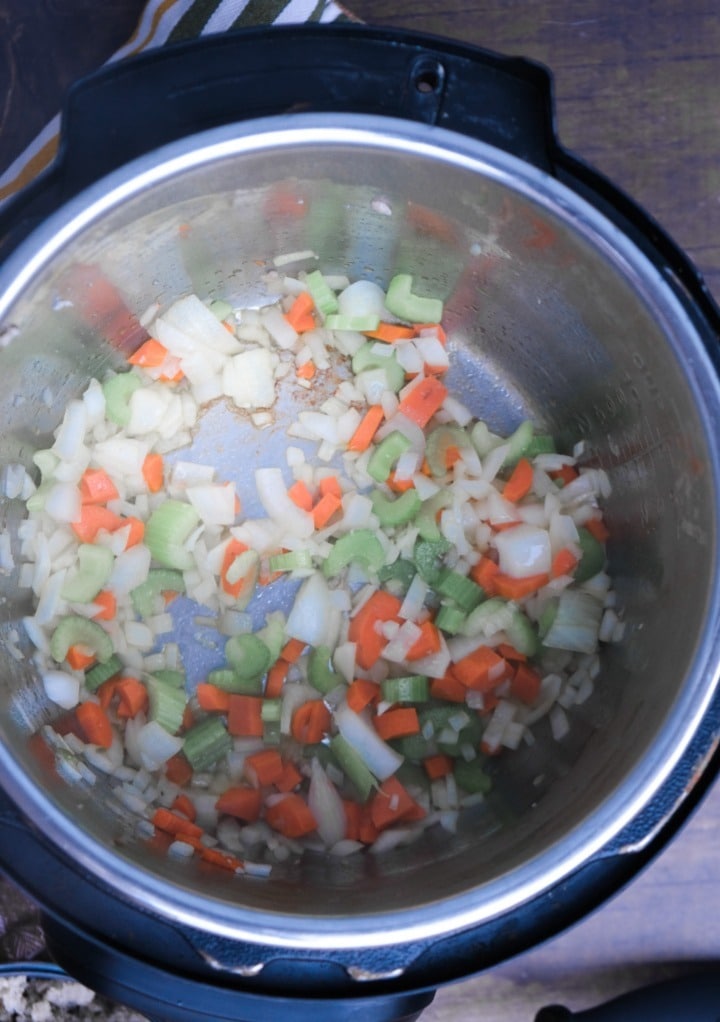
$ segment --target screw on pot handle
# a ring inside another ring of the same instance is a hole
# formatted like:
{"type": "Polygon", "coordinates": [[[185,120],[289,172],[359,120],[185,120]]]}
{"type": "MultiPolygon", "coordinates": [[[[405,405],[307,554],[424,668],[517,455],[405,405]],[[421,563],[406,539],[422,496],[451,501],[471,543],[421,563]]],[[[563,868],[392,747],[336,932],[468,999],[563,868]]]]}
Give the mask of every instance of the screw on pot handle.
{"type": "Polygon", "coordinates": [[[720,1016],[720,975],[716,972],[690,975],[649,985],[621,996],[591,1009],[575,1013],[563,1007],[554,1005],[543,1008],[537,1015],[534,1022],[639,1022],[716,1022],[720,1016]]]}

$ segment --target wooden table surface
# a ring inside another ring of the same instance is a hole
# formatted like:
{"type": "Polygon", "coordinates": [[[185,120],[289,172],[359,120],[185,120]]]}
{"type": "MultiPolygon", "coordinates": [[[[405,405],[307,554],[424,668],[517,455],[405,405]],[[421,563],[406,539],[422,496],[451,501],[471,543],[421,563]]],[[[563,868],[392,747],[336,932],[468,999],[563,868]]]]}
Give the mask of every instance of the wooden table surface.
{"type": "MultiPolygon", "coordinates": [[[[624,3],[616,0],[400,0],[356,0],[351,9],[366,22],[434,32],[509,54],[531,56],[554,71],[558,130],[562,143],[596,166],[648,209],[693,258],[716,298],[720,299],[720,13],[716,0],[661,0],[624,3]]],[[[441,990],[423,1019],[428,1022],[526,1022],[544,1004],[558,1001],[578,1010],[651,979],[686,970],[695,963],[720,959],[720,888],[716,869],[720,811],[720,790],[711,793],[676,840],[629,887],[572,930],[490,972],[441,990]]],[[[59,93],[70,81],[99,64],[130,35],[143,4],[142,0],[0,0],[0,172],[56,110],[59,93]]]]}

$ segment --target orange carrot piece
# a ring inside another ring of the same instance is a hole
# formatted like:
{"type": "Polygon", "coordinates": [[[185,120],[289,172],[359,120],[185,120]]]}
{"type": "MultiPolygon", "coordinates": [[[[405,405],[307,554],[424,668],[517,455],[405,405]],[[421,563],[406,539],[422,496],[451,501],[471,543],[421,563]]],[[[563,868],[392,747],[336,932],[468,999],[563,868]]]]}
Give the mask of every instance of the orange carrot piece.
{"type": "Polygon", "coordinates": [[[495,578],[499,572],[499,568],[498,564],[487,556],[482,556],[478,562],[472,567],[469,574],[471,579],[479,585],[488,597],[497,595],[497,591],[495,587],[495,578]]]}
{"type": "Polygon", "coordinates": [[[181,814],[187,818],[191,822],[195,822],[197,811],[195,805],[188,795],[180,793],[175,798],[171,806],[171,811],[181,814]]]}
{"type": "Polygon", "coordinates": [[[381,322],[375,330],[369,331],[363,331],[365,336],[387,343],[393,343],[397,341],[410,339],[416,336],[416,331],[413,327],[409,327],[393,323],[381,322]]]}
{"type": "Polygon", "coordinates": [[[289,669],[289,663],[282,659],[278,659],[268,670],[265,686],[264,694],[265,698],[279,698],[281,694],[289,669]]]}
{"type": "Polygon", "coordinates": [[[149,491],[153,493],[159,492],[163,488],[164,472],[164,463],[163,456],[156,452],[151,452],[145,457],[142,467],[142,474],[149,491]]]}
{"type": "Polygon", "coordinates": [[[243,868],[244,862],[232,854],[213,847],[202,844],[196,849],[202,861],[210,865],[219,867],[233,872],[243,868]]]}
{"type": "Polygon", "coordinates": [[[95,620],[111,620],[115,617],[117,610],[117,600],[114,593],[109,590],[103,590],[94,597],[92,602],[100,608],[93,616],[95,620]]]}
{"type": "Polygon", "coordinates": [[[393,492],[403,493],[410,489],[414,488],[415,484],[412,478],[399,480],[396,476],[396,474],[393,470],[386,481],[386,483],[393,492]]]}
{"type": "Polygon", "coordinates": [[[189,702],[185,708],[183,713],[182,726],[183,731],[187,731],[191,729],[195,722],[195,716],[189,702]]]}
{"type": "Polygon", "coordinates": [[[215,804],[216,810],[220,813],[238,818],[248,823],[253,822],[259,818],[262,807],[262,794],[259,789],[245,785],[237,785],[228,788],[220,795],[215,804]]]}
{"type": "Polygon", "coordinates": [[[318,487],[321,497],[329,494],[333,495],[341,499],[343,495],[341,483],[336,475],[324,476],[319,482],[318,487]]]}
{"type": "Polygon", "coordinates": [[[309,807],[301,795],[294,793],[289,793],[271,805],[266,807],[265,818],[270,826],[288,838],[300,838],[314,831],[317,827],[317,822],[309,807]]]}
{"type": "Polygon", "coordinates": [[[372,820],[370,804],[361,808],[358,832],[358,839],[365,844],[370,845],[376,841],[381,832],[372,820]]]}
{"type": "Polygon", "coordinates": [[[347,704],[354,712],[359,713],[367,706],[377,702],[380,697],[380,689],[379,685],[368,679],[354,679],[348,687],[346,694],[346,700],[347,704]]]}
{"type": "Polygon", "coordinates": [[[126,550],[143,542],[145,531],[145,523],[140,519],[133,516],[129,516],[121,519],[115,531],[118,531],[129,526],[128,534],[125,546],[126,550]]]}
{"type": "Polygon", "coordinates": [[[561,468],[554,470],[548,472],[548,475],[554,480],[562,482],[563,485],[566,485],[574,480],[579,474],[576,468],[571,465],[563,465],[561,468]]]}
{"type": "Polygon", "coordinates": [[[75,670],[84,670],[93,665],[96,660],[95,654],[87,647],[80,644],[74,644],[68,650],[66,656],[67,663],[75,670]]]}
{"type": "Polygon", "coordinates": [[[389,621],[398,621],[401,602],[399,598],[383,590],[376,590],[351,619],[348,632],[349,641],[356,643],[356,661],[363,670],[368,670],[378,659],[387,642],[386,638],[380,633],[377,626],[389,621]]]}
{"type": "Polygon", "coordinates": [[[330,712],[321,699],[309,700],[298,707],[293,714],[291,729],[292,736],[298,741],[304,744],[314,744],[320,742],[330,729],[332,719],[330,712]]]}
{"type": "Polygon", "coordinates": [[[385,414],[382,405],[372,405],[368,409],[360,423],[348,443],[348,450],[356,452],[364,452],[370,445],[376,432],[384,418],[385,414]]]}
{"type": "Polygon", "coordinates": [[[482,692],[489,691],[501,682],[504,676],[502,668],[505,664],[503,657],[490,647],[482,645],[472,652],[456,662],[452,668],[452,675],[467,688],[482,692]]]}
{"type": "Polygon", "coordinates": [[[563,575],[571,575],[578,563],[578,559],[570,548],[563,548],[558,550],[553,559],[550,574],[553,579],[563,575]]]}
{"type": "Polygon", "coordinates": [[[115,678],[110,678],[99,686],[96,691],[96,696],[102,709],[108,711],[115,695],[116,686],[119,679],[115,678]]]}
{"type": "Polygon", "coordinates": [[[284,766],[279,750],[272,748],[266,748],[246,756],[243,769],[246,776],[250,783],[257,787],[263,787],[274,783],[283,776],[284,766]]]}
{"type": "MultiPolygon", "coordinates": [[[[296,368],[296,375],[299,379],[310,380],[316,375],[316,367],[312,359],[308,359],[296,368]]],[[[308,327],[305,329],[312,329],[312,327],[308,327]]]]}
{"type": "Polygon", "coordinates": [[[113,733],[111,722],[106,712],[98,703],[89,700],[78,705],[76,709],[76,715],[86,740],[89,744],[93,744],[103,748],[109,748],[112,743],[113,733]]]}
{"type": "Polygon", "coordinates": [[[323,528],[342,507],[342,500],[334,494],[329,492],[320,497],[312,509],[312,515],[314,526],[318,530],[323,528]]]}
{"type": "Polygon", "coordinates": [[[232,736],[247,737],[263,737],[264,729],[261,714],[263,700],[261,697],[241,694],[230,694],[227,724],[228,731],[232,736]]]}
{"type": "Polygon", "coordinates": [[[149,338],[127,359],[131,365],[140,366],[144,368],[156,368],[162,365],[168,354],[168,349],[163,346],[159,341],[153,338],[149,338]]]}
{"type": "Polygon", "coordinates": [[[241,578],[234,582],[230,582],[227,577],[230,569],[237,557],[248,550],[248,546],[235,538],[231,538],[225,549],[221,569],[220,580],[223,591],[232,597],[237,598],[245,585],[246,579],[241,578]]]}
{"type": "Polygon", "coordinates": [[[201,827],[181,815],[163,807],[158,807],[153,814],[152,823],[158,829],[177,837],[201,838],[203,831],[201,827]]]}
{"type": "Polygon", "coordinates": [[[227,713],[230,709],[230,700],[231,694],[219,688],[214,684],[200,682],[196,688],[196,696],[199,707],[206,712],[227,713]]]}
{"type": "Polygon", "coordinates": [[[414,332],[415,336],[419,336],[424,332],[434,331],[439,341],[444,345],[447,343],[447,334],[441,324],[437,323],[425,323],[423,324],[414,324],[414,332]]]}
{"type": "Polygon", "coordinates": [[[149,700],[147,690],[144,684],[138,678],[127,676],[115,681],[114,694],[118,696],[117,716],[121,719],[134,718],[138,713],[147,711],[149,700]]]}
{"type": "Polygon", "coordinates": [[[448,672],[441,678],[435,678],[430,681],[430,694],[432,698],[440,699],[451,702],[466,703],[467,690],[465,686],[448,672]]]}
{"type": "Polygon", "coordinates": [[[118,491],[111,477],[103,469],[87,469],[83,474],[79,482],[82,504],[105,504],[109,501],[117,499],[119,495],[118,491]]]}
{"type": "Polygon", "coordinates": [[[289,792],[296,788],[303,780],[302,775],[293,762],[287,761],[283,764],[283,774],[273,782],[278,791],[283,792],[289,792]]]}
{"type": "Polygon", "coordinates": [[[604,543],[608,540],[610,533],[601,516],[595,516],[585,522],[584,526],[598,542],[604,543]]]}
{"type": "Polygon", "coordinates": [[[297,661],[303,653],[306,647],[306,643],[299,639],[291,638],[286,643],[280,653],[280,658],[289,664],[297,661]]]}
{"type": "Polygon", "coordinates": [[[420,733],[420,724],[416,708],[400,706],[388,710],[374,718],[373,723],[376,731],[381,738],[386,741],[420,733]]]}
{"type": "Polygon", "coordinates": [[[511,502],[516,503],[528,494],[532,486],[533,478],[533,471],[532,464],[525,458],[520,458],[514,468],[502,491],[502,496],[507,500],[511,502]]]}
{"type": "Polygon", "coordinates": [[[433,654],[439,651],[441,647],[441,638],[439,630],[431,620],[427,619],[419,625],[421,633],[406,655],[408,661],[416,660],[433,654]]]}
{"type": "Polygon", "coordinates": [[[165,765],[165,775],[170,782],[182,787],[190,783],[193,775],[193,770],[188,760],[182,752],[178,752],[169,759],[165,765]]]}
{"type": "Polygon", "coordinates": [[[285,319],[299,334],[315,327],[315,320],[313,315],[314,305],[313,299],[309,292],[304,291],[297,295],[287,313],[285,313],[285,319]]]}
{"type": "Polygon", "coordinates": [[[375,827],[380,831],[401,820],[414,820],[421,819],[425,816],[425,812],[411,796],[397,778],[391,777],[383,782],[369,803],[371,820],[375,827]]]}
{"type": "Polygon", "coordinates": [[[433,780],[441,778],[453,772],[453,758],[445,754],[437,754],[426,757],[423,761],[423,767],[429,779],[433,780]]]}
{"type": "Polygon", "coordinates": [[[359,803],[348,799],[343,799],[343,806],[345,811],[346,821],[345,839],[356,841],[360,839],[362,808],[359,803]]]}
{"type": "Polygon", "coordinates": [[[547,584],[550,577],[548,573],[540,573],[520,578],[516,578],[499,572],[495,578],[495,586],[497,594],[508,600],[518,600],[533,593],[538,589],[547,584]]]}
{"type": "Polygon", "coordinates": [[[103,505],[82,504],[80,520],[71,524],[71,528],[80,542],[85,543],[90,543],[94,542],[99,531],[113,532],[121,524],[122,519],[103,505]]]}
{"type": "Polygon", "coordinates": [[[527,656],[519,651],[508,642],[498,644],[496,651],[505,659],[511,662],[516,663],[527,662],[527,656]]]}
{"type": "Polygon", "coordinates": [[[302,480],[298,480],[289,487],[287,491],[288,495],[295,505],[305,511],[311,511],[313,504],[313,497],[308,487],[302,480]]]}
{"type": "Polygon", "coordinates": [[[516,668],[510,684],[510,690],[512,695],[524,702],[528,704],[534,703],[540,693],[541,677],[539,673],[525,663],[519,663],[516,668]]]}
{"type": "Polygon", "coordinates": [[[434,414],[439,410],[448,394],[448,389],[435,375],[424,378],[407,393],[399,403],[398,410],[422,428],[426,426],[434,414]]]}

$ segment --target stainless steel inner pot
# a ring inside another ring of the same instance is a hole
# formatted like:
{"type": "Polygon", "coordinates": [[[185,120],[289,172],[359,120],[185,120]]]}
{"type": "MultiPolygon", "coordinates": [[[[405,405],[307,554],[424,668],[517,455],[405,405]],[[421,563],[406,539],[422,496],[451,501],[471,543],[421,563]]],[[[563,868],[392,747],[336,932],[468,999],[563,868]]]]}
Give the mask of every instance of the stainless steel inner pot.
{"type": "MultiPolygon", "coordinates": [[[[93,186],[49,218],[11,257],[0,274],[1,461],[29,465],[35,448],[46,446],[68,400],[122,358],[103,335],[107,325],[82,322],[65,284],[78,265],[98,267],[136,314],[188,292],[250,305],[269,300],[263,277],[278,254],[311,248],[319,256],[289,269],[316,267],[386,283],[395,272],[411,272],[419,289],[444,297],[453,359],[451,385],[474,413],[502,432],[528,417],[567,444],[587,440],[589,461],[608,470],[614,489],[608,505],[610,567],[627,627],[624,642],[605,651],[594,697],[573,711],[570,735],[556,743],[542,724],[535,745],[496,760],[494,792],[485,805],[467,813],[455,835],[433,828],[414,846],[381,856],[365,854],[334,862],[317,855],[274,871],[270,879],[218,876],[153,855],[134,836],[134,820],[110,810],[107,783],[50,786],[27,746],[28,735],[55,713],[44,699],[21,623],[31,598],[17,587],[18,567],[1,576],[0,781],[33,826],[122,897],[170,919],[244,941],[326,948],[381,945],[447,933],[497,917],[529,901],[606,849],[651,800],[687,748],[717,686],[719,624],[717,531],[720,397],[716,373],[679,287],[602,214],[552,178],[510,155],[440,128],[375,116],[294,114],[216,129],[156,151],[93,186]],[[10,654],[18,640],[26,659],[10,654]]],[[[255,434],[239,416],[214,411],[211,426],[199,430],[196,448],[242,478],[255,464],[282,463],[283,421],[255,434]]],[[[21,502],[2,499],[0,524],[14,536],[23,513],[21,502]]]]}

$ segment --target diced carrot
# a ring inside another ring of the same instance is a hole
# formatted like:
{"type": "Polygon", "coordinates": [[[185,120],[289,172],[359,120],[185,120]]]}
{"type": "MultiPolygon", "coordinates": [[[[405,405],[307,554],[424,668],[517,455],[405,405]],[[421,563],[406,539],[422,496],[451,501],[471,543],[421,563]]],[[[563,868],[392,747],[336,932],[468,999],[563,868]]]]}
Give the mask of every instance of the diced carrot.
{"type": "Polygon", "coordinates": [[[193,726],[195,722],[195,716],[189,702],[184,709],[182,721],[182,729],[186,731],[190,730],[193,726]]]}
{"type": "Polygon", "coordinates": [[[314,525],[317,530],[322,529],[342,507],[342,501],[339,497],[332,493],[326,493],[318,500],[312,509],[312,516],[314,525]]]}
{"type": "Polygon", "coordinates": [[[292,718],[291,731],[293,737],[298,741],[304,744],[314,744],[320,742],[330,729],[332,719],[330,712],[321,699],[313,699],[301,704],[295,711],[292,718]]]}
{"type": "Polygon", "coordinates": [[[239,694],[231,694],[229,702],[227,726],[230,735],[238,737],[263,737],[264,728],[261,714],[263,699],[258,696],[239,694]]]}
{"type": "Polygon", "coordinates": [[[415,336],[419,336],[426,331],[428,332],[433,331],[435,332],[439,341],[444,345],[447,343],[447,334],[441,324],[437,323],[425,323],[423,324],[414,324],[414,330],[415,336]]]}
{"type": "Polygon", "coordinates": [[[420,724],[416,707],[400,706],[390,709],[374,718],[373,723],[376,731],[381,738],[386,741],[420,733],[420,724]]]}
{"type": "Polygon", "coordinates": [[[572,550],[568,548],[562,548],[554,555],[550,574],[552,578],[556,578],[560,576],[572,574],[578,562],[578,559],[572,550]]]}
{"type": "Polygon", "coordinates": [[[467,688],[482,692],[488,691],[495,687],[503,678],[505,661],[495,650],[488,646],[481,645],[469,654],[457,661],[452,667],[452,675],[467,688]]]}
{"type": "Polygon", "coordinates": [[[439,779],[453,772],[453,758],[444,754],[437,754],[426,757],[423,761],[423,767],[428,777],[432,780],[439,779]]]}
{"type": "Polygon", "coordinates": [[[448,394],[447,387],[434,376],[424,378],[407,392],[400,402],[397,410],[406,416],[422,428],[426,426],[434,414],[439,410],[448,394]]]}
{"type": "Polygon", "coordinates": [[[416,331],[413,327],[409,327],[393,323],[381,322],[375,330],[363,332],[367,337],[381,341],[389,344],[397,341],[410,339],[416,336],[416,331]]]}
{"type": "Polygon", "coordinates": [[[530,704],[534,703],[538,696],[540,691],[541,681],[541,675],[526,663],[519,663],[516,668],[510,684],[511,694],[523,702],[530,704]]]}
{"type": "Polygon", "coordinates": [[[298,480],[289,487],[287,491],[288,495],[295,505],[305,511],[311,511],[313,504],[313,497],[308,487],[302,480],[298,480]]]}
{"type": "Polygon", "coordinates": [[[45,773],[52,776],[53,780],[59,779],[56,769],[55,753],[45,739],[42,733],[36,731],[27,739],[27,746],[28,750],[38,763],[45,773]]]}
{"type": "Polygon", "coordinates": [[[160,830],[178,837],[201,838],[203,832],[202,828],[184,816],[163,807],[158,807],[153,814],[152,822],[155,827],[160,830]]]}
{"type": "Polygon", "coordinates": [[[303,776],[294,764],[288,760],[283,763],[283,774],[273,782],[278,791],[283,792],[289,792],[296,788],[302,782],[303,776]]]}
{"type": "Polygon", "coordinates": [[[412,478],[404,479],[398,479],[395,472],[393,470],[386,481],[386,485],[394,492],[403,493],[410,489],[414,488],[415,484],[412,478]]]}
{"type": "Polygon", "coordinates": [[[93,665],[97,658],[90,648],[80,644],[75,644],[69,647],[66,656],[67,663],[75,670],[84,670],[93,665]]]}
{"type": "Polygon", "coordinates": [[[461,452],[459,447],[455,445],[448,445],[445,451],[445,466],[447,470],[451,469],[461,458],[461,452]]]}
{"type": "Polygon", "coordinates": [[[511,662],[516,663],[526,662],[527,658],[525,654],[520,652],[509,643],[505,642],[497,645],[496,650],[503,658],[511,662]]]}
{"type": "Polygon", "coordinates": [[[331,494],[341,499],[343,495],[342,485],[336,475],[328,475],[320,479],[318,486],[319,491],[321,495],[331,494]]]}
{"type": "Polygon", "coordinates": [[[115,617],[117,610],[117,600],[115,594],[110,590],[103,590],[94,597],[92,602],[100,608],[93,616],[96,620],[111,620],[115,617]]]}
{"type": "Polygon", "coordinates": [[[599,543],[604,543],[608,540],[610,533],[601,516],[596,516],[587,520],[583,525],[599,543]]]}
{"type": "Polygon", "coordinates": [[[300,838],[317,829],[317,822],[309,807],[301,795],[294,793],[288,793],[265,809],[265,818],[270,826],[288,838],[300,838]]]}
{"type": "Polygon", "coordinates": [[[197,813],[196,806],[186,793],[180,793],[175,798],[171,806],[171,810],[184,816],[191,822],[195,822],[197,813]]]}
{"type": "Polygon", "coordinates": [[[226,789],[219,797],[215,804],[216,810],[220,813],[238,818],[248,823],[253,822],[259,818],[262,807],[262,794],[258,788],[242,785],[236,785],[226,789]]]}
{"type": "Polygon", "coordinates": [[[378,659],[387,642],[385,638],[378,629],[378,625],[391,621],[398,621],[401,602],[399,598],[383,590],[376,590],[351,619],[348,632],[349,641],[356,643],[356,661],[363,670],[368,670],[378,659]]]}
{"type": "Polygon", "coordinates": [[[376,841],[380,833],[379,829],[372,820],[371,809],[370,804],[361,808],[360,819],[358,831],[358,839],[365,844],[370,845],[376,841]]]}
{"type": "Polygon", "coordinates": [[[345,811],[346,821],[346,827],[345,836],[348,840],[359,841],[360,837],[362,808],[359,803],[349,799],[343,799],[343,806],[345,811]]]}
{"type": "Polygon", "coordinates": [[[306,647],[306,643],[301,640],[295,638],[291,638],[286,643],[280,653],[280,658],[287,663],[295,663],[303,653],[306,647]]]}
{"type": "Polygon", "coordinates": [[[193,770],[188,760],[182,752],[178,752],[169,759],[165,765],[165,775],[170,782],[182,787],[190,783],[193,775],[193,770]]]}
{"type": "Polygon", "coordinates": [[[199,707],[206,712],[227,713],[230,709],[230,702],[231,694],[219,688],[214,684],[200,682],[196,688],[196,696],[199,707]]]}
{"type": "Polygon", "coordinates": [[[129,527],[125,548],[126,550],[143,542],[145,531],[145,523],[140,519],[133,516],[129,516],[121,519],[117,527],[116,532],[129,527]]]}
{"type": "Polygon", "coordinates": [[[347,704],[354,712],[359,713],[368,705],[376,703],[380,697],[380,689],[379,685],[368,679],[354,679],[348,687],[346,694],[346,700],[347,704]]]}
{"type": "Polygon", "coordinates": [[[510,521],[491,521],[490,524],[491,528],[496,532],[502,532],[510,530],[522,524],[522,519],[518,518],[510,521]]]}
{"type": "Polygon", "coordinates": [[[282,659],[278,659],[268,670],[265,686],[264,694],[265,698],[279,698],[281,694],[289,669],[289,663],[282,659]]]}
{"type": "Polygon", "coordinates": [[[296,376],[300,379],[309,380],[313,379],[316,373],[316,366],[312,359],[309,359],[296,367],[296,376]]]}
{"type": "Polygon", "coordinates": [[[71,524],[71,528],[81,543],[90,543],[94,542],[99,531],[113,532],[123,520],[103,505],[82,504],[80,520],[71,524]]]}
{"type": "Polygon", "coordinates": [[[385,415],[382,405],[372,405],[368,409],[349,441],[348,446],[348,451],[360,452],[365,451],[370,445],[385,415]]]}
{"type": "Polygon", "coordinates": [[[503,573],[498,573],[495,577],[495,587],[497,594],[508,600],[519,600],[531,594],[548,583],[550,577],[548,573],[540,573],[520,578],[515,578],[503,573]]]}
{"type": "Polygon", "coordinates": [[[228,579],[228,573],[234,562],[237,557],[249,549],[247,545],[233,537],[229,541],[225,549],[220,574],[220,580],[223,591],[234,598],[238,597],[246,584],[246,579],[243,577],[231,583],[228,579]]]}
{"type": "Polygon", "coordinates": [[[144,368],[156,368],[162,365],[168,354],[168,349],[163,346],[159,341],[153,338],[149,338],[127,359],[131,365],[140,366],[144,368]]]}
{"type": "Polygon", "coordinates": [[[115,693],[118,678],[110,678],[101,684],[97,689],[95,693],[100,705],[103,710],[108,711],[112,703],[115,693]]]}
{"type": "Polygon", "coordinates": [[[87,504],[107,504],[108,501],[117,499],[119,495],[117,488],[108,473],[101,469],[87,469],[83,474],[80,480],[79,485],[82,503],[87,504]]]}
{"type": "Polygon", "coordinates": [[[533,468],[531,463],[525,458],[520,458],[514,468],[502,491],[503,498],[514,503],[519,501],[528,494],[532,486],[533,480],[533,468]]]}
{"type": "Polygon", "coordinates": [[[201,844],[197,850],[202,862],[210,865],[219,867],[233,872],[243,868],[244,862],[232,854],[213,847],[201,844]]]}
{"type": "Polygon", "coordinates": [[[406,659],[409,661],[420,659],[438,652],[441,648],[441,640],[440,631],[431,620],[427,619],[419,625],[421,633],[420,635],[407,652],[406,659]]]}
{"type": "Polygon", "coordinates": [[[285,313],[285,318],[298,334],[315,328],[316,323],[313,315],[314,305],[313,299],[309,292],[303,291],[296,297],[287,313],[285,313]]]}
{"type": "Polygon", "coordinates": [[[411,796],[397,778],[391,777],[384,781],[369,803],[371,820],[377,829],[381,830],[401,820],[416,820],[421,819],[425,816],[425,812],[411,796]]]}
{"type": "Polygon", "coordinates": [[[571,465],[564,465],[559,468],[548,472],[548,475],[554,480],[562,482],[563,485],[566,485],[574,480],[579,474],[576,468],[571,465]]]}
{"type": "Polygon", "coordinates": [[[435,678],[430,681],[430,694],[433,698],[440,699],[451,702],[466,703],[467,691],[465,686],[448,672],[441,678],[435,678]]]}
{"type": "Polygon", "coordinates": [[[76,709],[76,715],[87,742],[103,748],[109,748],[112,743],[113,731],[110,720],[105,710],[96,702],[89,700],[79,704],[76,709]]]}
{"type": "Polygon", "coordinates": [[[144,684],[138,678],[127,676],[115,681],[115,694],[118,698],[117,714],[120,719],[134,718],[138,713],[147,711],[149,702],[147,690],[144,684]]]}
{"type": "Polygon", "coordinates": [[[149,491],[153,493],[159,492],[163,488],[164,472],[164,463],[163,456],[156,452],[151,452],[145,457],[142,467],[142,474],[149,491]]]}
{"type": "Polygon", "coordinates": [[[283,776],[284,764],[279,751],[274,748],[266,748],[246,756],[243,768],[246,777],[254,786],[263,787],[274,783],[283,776]]]}

